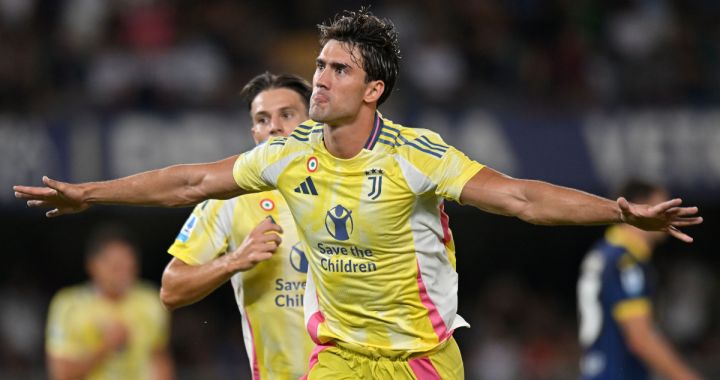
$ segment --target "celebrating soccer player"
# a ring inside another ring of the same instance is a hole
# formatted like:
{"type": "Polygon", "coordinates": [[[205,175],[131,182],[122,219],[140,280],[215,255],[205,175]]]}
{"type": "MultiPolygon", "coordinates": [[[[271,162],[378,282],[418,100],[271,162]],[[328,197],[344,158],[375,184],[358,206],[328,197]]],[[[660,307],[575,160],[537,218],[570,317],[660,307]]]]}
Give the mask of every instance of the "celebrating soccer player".
{"type": "MultiPolygon", "coordinates": [[[[269,379],[297,379],[307,371],[307,359],[313,347],[304,327],[303,312],[303,300],[308,264],[287,204],[278,191],[267,191],[225,200],[210,200],[198,205],[183,226],[169,252],[174,256],[163,273],[161,299],[170,310],[199,301],[227,281],[231,280],[242,319],[243,336],[254,380],[269,379]],[[285,243],[279,244],[280,225],[285,243]]],[[[299,123],[307,119],[311,87],[305,80],[294,75],[264,73],[251,79],[240,94],[248,102],[252,124],[252,135],[257,145],[272,136],[284,137],[291,133],[299,123]]]]}
{"type": "Polygon", "coordinates": [[[645,230],[664,231],[686,242],[693,240],[677,228],[702,223],[695,207],[681,207],[679,198],[654,205],[633,204],[620,197],[617,202],[542,182],[510,178],[470,159],[429,130],[405,128],[380,115],[376,109],[390,96],[399,71],[400,54],[397,33],[392,23],[363,10],[341,14],[330,23],[320,26],[321,51],[317,57],[310,108],[311,121],[303,123],[287,138],[276,138],[242,155],[207,164],[178,165],[105,182],[71,184],[44,178],[45,187],[15,186],[16,197],[28,200],[28,206],[49,208],[48,217],[82,211],[97,203],[175,207],[199,203],[208,198],[230,198],[244,193],[279,189],[293,214],[310,265],[304,304],[307,329],[317,346],[310,359],[309,379],[362,378],[402,379],[429,378],[459,379],[463,377],[462,359],[451,332],[467,324],[457,313],[457,280],[453,243],[442,208],[443,199],[455,200],[489,212],[516,217],[532,223],[549,225],[628,223],[645,230]]]}

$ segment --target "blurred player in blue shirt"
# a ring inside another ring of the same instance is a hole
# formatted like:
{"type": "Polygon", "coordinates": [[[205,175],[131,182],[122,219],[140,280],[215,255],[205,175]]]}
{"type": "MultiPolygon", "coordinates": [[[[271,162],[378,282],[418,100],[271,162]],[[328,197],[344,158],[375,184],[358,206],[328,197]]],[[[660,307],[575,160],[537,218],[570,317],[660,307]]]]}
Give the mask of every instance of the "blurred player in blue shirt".
{"type": "MultiPolygon", "coordinates": [[[[581,363],[582,380],[650,380],[651,370],[671,380],[695,380],[701,378],[686,366],[655,327],[652,318],[652,292],[650,262],[653,248],[665,238],[666,234],[643,231],[628,225],[616,225],[608,229],[604,238],[595,245],[584,259],[578,284],[578,301],[580,316],[580,329],[579,338],[584,351],[581,363]]],[[[667,191],[661,187],[637,181],[631,181],[624,186],[620,194],[630,202],[651,204],[669,199],[667,191]]]]}

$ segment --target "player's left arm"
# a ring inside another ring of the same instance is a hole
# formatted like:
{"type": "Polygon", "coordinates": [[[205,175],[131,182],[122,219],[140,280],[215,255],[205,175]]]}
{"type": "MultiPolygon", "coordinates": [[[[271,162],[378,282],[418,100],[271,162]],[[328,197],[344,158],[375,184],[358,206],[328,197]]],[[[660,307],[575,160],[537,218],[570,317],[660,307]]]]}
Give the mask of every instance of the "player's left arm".
{"type": "Polygon", "coordinates": [[[516,179],[485,167],[468,180],[461,192],[460,201],[465,204],[469,204],[488,212],[515,217],[534,224],[545,225],[592,225],[622,223],[627,223],[644,230],[653,231],[664,231],[681,240],[690,243],[693,239],[678,228],[702,223],[702,217],[696,216],[698,211],[697,207],[680,207],[682,203],[681,199],[675,199],[654,205],[647,205],[630,203],[622,197],[615,201],[599,197],[585,192],[540,181],[516,179]]]}

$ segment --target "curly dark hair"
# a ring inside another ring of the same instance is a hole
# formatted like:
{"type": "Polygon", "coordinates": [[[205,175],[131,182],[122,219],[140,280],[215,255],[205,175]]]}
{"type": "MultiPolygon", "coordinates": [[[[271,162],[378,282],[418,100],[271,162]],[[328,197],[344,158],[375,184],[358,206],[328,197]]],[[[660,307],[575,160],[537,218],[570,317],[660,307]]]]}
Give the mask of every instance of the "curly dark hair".
{"type": "Polygon", "coordinates": [[[322,24],[318,25],[320,33],[320,45],[324,46],[328,41],[333,40],[350,44],[351,48],[358,47],[362,57],[363,68],[367,74],[366,81],[379,80],[383,81],[385,85],[385,90],[378,100],[378,105],[382,104],[390,95],[399,74],[399,62],[401,58],[397,30],[391,20],[385,18],[381,19],[372,14],[368,8],[364,7],[357,11],[345,11],[336,15],[329,24],[322,24]]]}
{"type": "Polygon", "coordinates": [[[307,111],[308,108],[312,89],[308,81],[297,75],[284,73],[278,74],[274,74],[267,71],[266,72],[256,76],[249,81],[243,88],[240,93],[240,97],[247,105],[249,110],[253,101],[258,94],[264,91],[271,89],[285,88],[294,91],[300,95],[304,102],[307,111]]]}

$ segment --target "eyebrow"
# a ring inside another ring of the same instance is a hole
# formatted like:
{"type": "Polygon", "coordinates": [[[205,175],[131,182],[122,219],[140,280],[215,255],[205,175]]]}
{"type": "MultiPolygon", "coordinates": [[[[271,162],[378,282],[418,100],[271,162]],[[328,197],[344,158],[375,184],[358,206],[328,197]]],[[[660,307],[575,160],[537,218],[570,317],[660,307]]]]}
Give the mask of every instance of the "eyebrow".
{"type": "Polygon", "coordinates": [[[351,70],[352,68],[350,65],[342,63],[336,62],[332,62],[328,63],[324,60],[320,58],[317,58],[316,61],[317,64],[325,64],[336,70],[339,69],[344,69],[351,70]]]}
{"type": "MultiPolygon", "coordinates": [[[[251,116],[253,117],[253,118],[261,116],[270,116],[271,112],[263,110],[258,112],[251,116]]],[[[285,106],[278,109],[279,112],[290,111],[297,111],[297,109],[293,106],[285,106]]]]}

